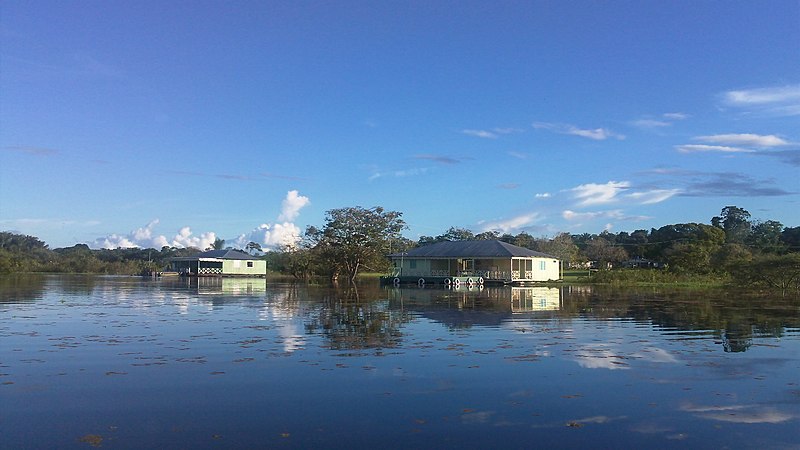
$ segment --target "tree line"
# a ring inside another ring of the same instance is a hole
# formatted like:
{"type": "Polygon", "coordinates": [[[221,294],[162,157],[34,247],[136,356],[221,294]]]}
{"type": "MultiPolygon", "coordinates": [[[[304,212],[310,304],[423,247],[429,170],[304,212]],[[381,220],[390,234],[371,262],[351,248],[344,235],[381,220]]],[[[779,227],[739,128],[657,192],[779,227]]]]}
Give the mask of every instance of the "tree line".
{"type": "MultiPolygon", "coordinates": [[[[735,206],[726,206],[706,223],[677,223],[647,230],[574,234],[560,233],[552,237],[535,237],[524,231],[515,235],[489,231],[476,234],[466,228],[452,227],[438,236],[421,236],[415,241],[401,235],[406,226],[401,212],[385,210],[381,207],[350,207],[328,210],[322,227],[308,226],[297,244],[275,251],[263,252],[257,243],[249,244],[247,250],[262,255],[271,271],[284,273],[300,279],[322,276],[335,280],[353,281],[362,272],[387,272],[390,263],[386,255],[441,241],[495,239],[558,257],[569,267],[592,267],[604,270],[630,266],[655,268],[676,276],[702,276],[734,279],[752,285],[788,289],[800,283],[800,227],[788,227],[775,220],[753,220],[748,210],[735,206]],[[769,278],[780,267],[780,276],[769,278]]],[[[201,249],[165,247],[159,250],[134,248],[95,251],[84,244],[51,250],[39,238],[0,231],[0,273],[30,272],[138,273],[144,270],[163,268],[172,257],[196,255],[201,249]]],[[[218,239],[212,248],[224,248],[224,241],[218,239]]]]}

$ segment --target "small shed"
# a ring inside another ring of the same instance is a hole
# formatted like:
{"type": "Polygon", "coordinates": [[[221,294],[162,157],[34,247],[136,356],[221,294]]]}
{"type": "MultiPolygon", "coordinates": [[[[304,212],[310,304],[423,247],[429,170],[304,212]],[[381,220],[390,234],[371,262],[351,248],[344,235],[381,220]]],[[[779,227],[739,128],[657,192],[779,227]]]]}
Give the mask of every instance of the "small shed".
{"type": "Polygon", "coordinates": [[[412,249],[406,252],[389,255],[393,263],[393,280],[401,282],[417,281],[433,283],[444,283],[455,278],[472,277],[489,283],[518,284],[529,282],[557,281],[562,279],[561,263],[559,259],[553,256],[497,240],[477,240],[475,241],[450,241],[440,242],[412,249]]]}
{"type": "Polygon", "coordinates": [[[258,258],[236,249],[227,249],[225,250],[213,250],[202,252],[194,256],[173,258],[170,262],[170,270],[186,276],[207,276],[266,277],[266,261],[258,258]]]}

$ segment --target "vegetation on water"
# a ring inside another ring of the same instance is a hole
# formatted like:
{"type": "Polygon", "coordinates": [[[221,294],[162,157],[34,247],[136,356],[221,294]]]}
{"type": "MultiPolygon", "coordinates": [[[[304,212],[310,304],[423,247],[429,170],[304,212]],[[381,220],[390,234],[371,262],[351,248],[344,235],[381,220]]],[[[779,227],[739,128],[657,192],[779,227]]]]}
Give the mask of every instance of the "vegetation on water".
{"type": "MultiPolygon", "coordinates": [[[[613,284],[678,284],[696,286],[725,284],[787,293],[800,292],[800,227],[787,227],[774,220],[751,220],[750,212],[735,206],[727,206],[708,223],[677,223],[647,230],[575,234],[561,233],[551,238],[538,238],[524,232],[514,235],[491,231],[475,234],[464,228],[452,227],[439,236],[421,236],[416,242],[400,235],[406,226],[401,213],[380,208],[347,207],[328,211],[323,227],[308,226],[297,245],[263,253],[259,244],[249,243],[246,250],[265,258],[271,271],[302,279],[318,276],[353,281],[361,272],[386,273],[390,263],[385,255],[441,241],[496,239],[558,257],[565,263],[565,281],[613,284]]],[[[165,247],[159,250],[135,248],[90,249],[85,243],[66,248],[52,249],[36,237],[0,231],[0,273],[37,272],[131,274],[164,268],[171,257],[196,255],[201,249],[165,247]]],[[[212,248],[225,248],[224,241],[218,239],[212,248]]]]}

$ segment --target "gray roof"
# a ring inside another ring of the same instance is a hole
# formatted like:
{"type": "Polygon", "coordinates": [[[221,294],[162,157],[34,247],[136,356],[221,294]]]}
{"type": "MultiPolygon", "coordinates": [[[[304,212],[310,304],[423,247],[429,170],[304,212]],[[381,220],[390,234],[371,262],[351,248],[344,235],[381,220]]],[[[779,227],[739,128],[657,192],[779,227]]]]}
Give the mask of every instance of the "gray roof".
{"type": "Polygon", "coordinates": [[[243,252],[239,250],[231,249],[225,249],[223,250],[211,250],[200,253],[191,257],[192,259],[199,258],[212,258],[234,260],[253,260],[260,259],[243,252]]]}
{"type": "Polygon", "coordinates": [[[555,258],[554,256],[517,246],[497,240],[478,240],[474,241],[447,241],[435,243],[412,249],[403,253],[396,253],[389,256],[399,258],[400,256],[414,258],[500,258],[523,257],[534,257],[555,258]]]}

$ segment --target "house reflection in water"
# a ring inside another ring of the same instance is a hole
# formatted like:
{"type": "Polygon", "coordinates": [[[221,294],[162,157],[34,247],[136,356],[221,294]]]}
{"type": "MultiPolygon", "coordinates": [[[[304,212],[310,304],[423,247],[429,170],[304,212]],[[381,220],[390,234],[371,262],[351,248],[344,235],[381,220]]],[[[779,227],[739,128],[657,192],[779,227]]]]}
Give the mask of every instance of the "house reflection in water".
{"type": "Polygon", "coordinates": [[[254,296],[265,295],[267,288],[267,283],[265,278],[244,278],[222,277],[184,277],[178,278],[176,277],[174,283],[184,285],[183,287],[200,295],[248,296],[254,296]]]}
{"type": "Polygon", "coordinates": [[[387,288],[389,295],[394,307],[404,308],[433,307],[452,309],[492,310],[498,312],[515,314],[548,311],[559,311],[562,307],[562,298],[561,287],[514,287],[510,286],[496,287],[485,287],[481,286],[467,287],[463,286],[458,288],[387,288]]]}

